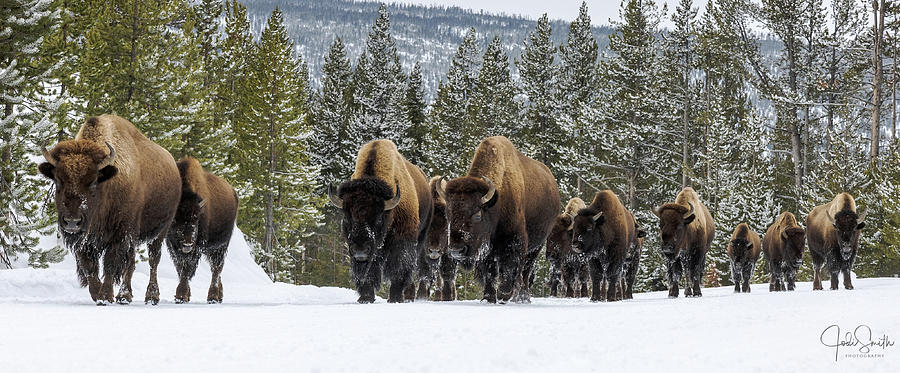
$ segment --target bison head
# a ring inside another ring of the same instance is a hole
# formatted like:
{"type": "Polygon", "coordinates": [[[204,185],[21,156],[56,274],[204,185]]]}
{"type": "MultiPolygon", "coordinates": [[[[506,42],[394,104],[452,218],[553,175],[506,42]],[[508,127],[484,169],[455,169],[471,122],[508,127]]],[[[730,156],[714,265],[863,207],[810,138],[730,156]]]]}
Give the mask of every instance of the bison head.
{"type": "Polygon", "coordinates": [[[788,266],[796,270],[798,268],[802,265],[802,256],[805,245],[805,231],[803,228],[795,226],[782,231],[781,236],[784,258],[783,266],[788,266]]]}
{"type": "Polygon", "coordinates": [[[572,249],[572,244],[574,216],[565,213],[560,215],[556,218],[546,242],[546,256],[548,261],[555,266],[559,266],[563,258],[572,249]]]}
{"type": "Polygon", "coordinates": [[[327,188],[330,201],[343,212],[342,227],[342,233],[346,241],[346,245],[352,258],[357,261],[367,261],[382,249],[387,231],[391,225],[393,218],[392,211],[401,201],[400,189],[398,184],[395,193],[384,181],[374,178],[362,178],[344,182],[338,189],[336,196],[331,187],[327,188]]]}
{"type": "Polygon", "coordinates": [[[442,255],[447,251],[448,242],[447,233],[447,225],[446,204],[442,201],[434,201],[433,213],[429,233],[429,240],[426,254],[429,259],[434,260],[439,260],[442,255]]]}
{"type": "Polygon", "coordinates": [[[108,143],[103,146],[88,140],[68,140],[58,144],[50,151],[41,149],[46,162],[40,164],[38,168],[42,175],[55,182],[55,195],[59,226],[64,233],[71,235],[85,232],[105,196],[104,183],[116,175],[118,170],[112,164],[116,156],[114,148],[108,143]]]}
{"type": "Polygon", "coordinates": [[[826,209],[826,215],[836,230],[842,257],[848,261],[853,254],[857,245],[860,233],[858,232],[865,227],[865,211],[860,215],[853,211],[849,210],[842,210],[832,217],[826,209]]]}
{"type": "Polygon", "coordinates": [[[608,238],[604,236],[602,227],[606,219],[602,211],[589,207],[580,210],[573,220],[573,234],[572,249],[577,253],[582,253],[589,256],[605,254],[608,238]]]}
{"type": "Polygon", "coordinates": [[[689,203],[687,208],[679,204],[667,204],[652,212],[659,218],[659,223],[661,238],[661,251],[667,257],[674,257],[678,255],[681,249],[680,243],[684,240],[688,225],[696,218],[693,204],[689,203]]]}
{"type": "Polygon", "coordinates": [[[749,257],[753,249],[753,243],[745,238],[736,238],[730,241],[732,258],[735,263],[744,263],[749,257]]]}
{"type": "Polygon", "coordinates": [[[188,189],[182,189],[181,200],[177,209],[172,229],[175,236],[181,241],[181,251],[184,253],[189,253],[194,250],[197,243],[199,228],[207,200],[192,191],[188,189]]]}
{"type": "Polygon", "coordinates": [[[481,178],[466,176],[445,183],[444,177],[438,183],[437,190],[447,203],[447,214],[449,222],[449,253],[455,260],[470,260],[484,254],[482,250],[487,246],[487,241],[493,233],[499,212],[494,208],[499,196],[493,183],[489,178],[481,176],[481,178]]]}

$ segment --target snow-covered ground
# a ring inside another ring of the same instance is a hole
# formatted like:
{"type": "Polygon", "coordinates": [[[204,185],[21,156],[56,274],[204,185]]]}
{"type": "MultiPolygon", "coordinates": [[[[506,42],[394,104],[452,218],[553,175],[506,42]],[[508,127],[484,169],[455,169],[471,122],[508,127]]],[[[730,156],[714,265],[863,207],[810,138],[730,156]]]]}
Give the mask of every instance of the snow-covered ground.
{"type": "MultiPolygon", "coordinates": [[[[800,283],[793,293],[768,293],[766,284],[754,285],[752,294],[733,294],[730,287],[704,289],[703,299],[667,299],[664,292],[637,294],[634,300],[612,303],[592,303],[585,300],[536,299],[530,304],[491,305],[474,302],[387,304],[381,299],[373,305],[356,305],[353,290],[272,284],[250,256],[246,245],[238,234],[224,271],[224,305],[204,304],[209,275],[207,268],[192,281],[195,303],[178,305],[171,302],[176,284],[171,264],[165,255],[160,267],[161,305],[154,307],[139,302],[126,306],[95,307],[86,290],[77,286],[70,262],[45,270],[19,269],[0,272],[0,372],[74,372],[116,369],[128,372],[279,371],[376,371],[450,372],[463,371],[573,371],[658,372],[662,371],[771,372],[896,372],[900,367],[900,345],[870,348],[878,357],[855,357],[861,346],[841,347],[835,362],[835,348],[822,345],[823,331],[828,344],[835,344],[838,324],[842,334],[864,324],[871,329],[873,342],[886,335],[893,342],[900,338],[900,279],[856,279],[856,290],[811,292],[811,283],[800,283]]],[[[135,277],[136,300],[142,300],[149,272],[144,262],[135,277]]]]}

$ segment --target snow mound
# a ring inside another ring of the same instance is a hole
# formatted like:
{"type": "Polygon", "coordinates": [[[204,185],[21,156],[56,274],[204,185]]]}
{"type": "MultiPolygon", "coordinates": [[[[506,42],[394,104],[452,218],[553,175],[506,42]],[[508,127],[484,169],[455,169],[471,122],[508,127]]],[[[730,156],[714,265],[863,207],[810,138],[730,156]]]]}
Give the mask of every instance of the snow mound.
{"type": "MultiPolygon", "coordinates": [[[[312,304],[351,303],[356,301],[358,295],[352,290],[343,288],[307,286],[299,286],[283,283],[273,283],[262,269],[254,260],[250,245],[246,241],[242,232],[235,226],[224,267],[222,277],[225,303],[280,304],[312,304]]],[[[63,262],[51,265],[49,269],[24,268],[0,271],[0,302],[47,303],[92,303],[87,288],[80,288],[75,271],[76,265],[72,254],[67,254],[63,262]]],[[[158,277],[162,304],[172,300],[178,281],[176,271],[165,246],[158,270],[158,277]]],[[[205,303],[207,289],[211,280],[211,273],[207,263],[202,260],[191,283],[192,299],[194,303],[205,303]]],[[[137,263],[132,283],[136,304],[143,300],[149,279],[149,262],[143,261],[137,263]]],[[[57,244],[57,239],[51,236],[42,238],[40,245],[49,247],[57,244]]]]}

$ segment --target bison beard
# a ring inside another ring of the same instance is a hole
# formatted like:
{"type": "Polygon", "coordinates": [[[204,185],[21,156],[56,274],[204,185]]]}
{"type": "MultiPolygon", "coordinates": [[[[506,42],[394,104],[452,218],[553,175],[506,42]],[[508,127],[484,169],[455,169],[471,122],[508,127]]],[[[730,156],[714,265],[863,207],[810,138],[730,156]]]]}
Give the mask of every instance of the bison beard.
{"type": "Polygon", "coordinates": [[[428,183],[423,172],[400,155],[394,143],[388,140],[376,140],[364,145],[360,150],[353,176],[339,187],[337,195],[333,194],[329,187],[329,198],[343,213],[342,230],[351,258],[351,274],[360,296],[357,302],[372,303],[375,299],[375,290],[379,287],[384,275],[390,282],[389,302],[411,301],[416,297],[413,277],[418,265],[419,255],[425,250],[427,234],[433,212],[431,194],[428,190],[428,183]]]}
{"type": "Polygon", "coordinates": [[[212,275],[207,298],[207,303],[221,303],[223,299],[223,287],[221,281],[221,275],[236,217],[238,206],[237,196],[233,188],[224,180],[203,170],[199,163],[193,158],[185,158],[177,163],[182,180],[182,190],[181,199],[176,216],[167,236],[167,246],[179,277],[179,283],[176,290],[175,303],[189,302],[191,297],[190,282],[196,271],[201,254],[206,255],[212,275]]]}
{"type": "Polygon", "coordinates": [[[744,292],[749,293],[750,289],[749,282],[754,270],[760,254],[761,248],[760,238],[756,233],[752,231],[746,223],[740,223],[734,231],[727,250],[731,264],[732,279],[735,285],[734,293],[744,292]]]}
{"type": "Polygon", "coordinates": [[[701,283],[705,267],[706,255],[714,237],[714,225],[711,215],[705,206],[700,202],[699,197],[691,187],[686,187],[677,196],[675,202],[665,204],[653,212],[660,220],[661,249],[666,261],[669,290],[669,298],[678,298],[678,289],[683,272],[687,272],[687,283],[685,287],[685,297],[701,297],[701,283]]]}
{"type": "Polygon", "coordinates": [[[559,194],[555,179],[546,166],[521,154],[506,137],[498,136],[484,139],[476,150],[467,175],[448,182],[438,189],[448,204],[449,230],[449,252],[464,268],[475,267],[475,276],[484,288],[483,300],[492,303],[509,301],[530,302],[530,287],[534,277],[534,264],[551,228],[558,203],[559,194]]]}
{"type": "Polygon", "coordinates": [[[846,193],[840,193],[831,202],[815,207],[807,217],[808,240],[814,273],[813,290],[822,290],[822,271],[827,269],[830,276],[830,290],[838,290],[839,274],[843,274],[844,289],[853,290],[850,273],[856,257],[861,230],[865,227],[865,212],[858,213],[853,197],[846,193]]]}
{"type": "Polygon", "coordinates": [[[157,270],[162,242],[174,216],[180,195],[178,171],[173,158],[168,152],[145,137],[128,121],[112,114],[90,118],[84,123],[75,139],[61,142],[50,151],[42,151],[47,162],[39,164],[39,172],[56,183],[56,202],[59,229],[65,244],[75,255],[78,276],[82,286],[87,286],[92,299],[101,305],[112,302],[129,303],[133,297],[131,282],[134,269],[135,247],[139,244],[149,242],[151,272],[145,300],[154,304],[158,302],[157,270]],[[99,276],[99,259],[103,257],[104,276],[101,284],[99,276]],[[119,292],[114,298],[114,285],[122,282],[119,292]]]}

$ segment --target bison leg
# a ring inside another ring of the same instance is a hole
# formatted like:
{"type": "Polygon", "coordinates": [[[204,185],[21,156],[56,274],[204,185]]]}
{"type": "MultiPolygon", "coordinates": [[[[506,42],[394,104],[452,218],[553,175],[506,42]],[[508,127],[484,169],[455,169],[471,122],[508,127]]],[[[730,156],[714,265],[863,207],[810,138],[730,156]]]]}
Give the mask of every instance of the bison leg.
{"type": "Polygon", "coordinates": [[[441,280],[442,284],[440,292],[441,296],[440,300],[445,301],[452,301],[456,299],[456,290],[455,281],[457,273],[457,265],[456,261],[446,255],[441,258],[440,272],[441,270],[441,280]]]}
{"type": "Polygon", "coordinates": [[[145,296],[145,303],[149,303],[153,305],[157,305],[159,301],[159,291],[157,275],[157,271],[161,255],[161,247],[165,234],[161,234],[160,238],[152,241],[148,248],[148,252],[150,268],[150,277],[145,296]]]}
{"type": "Polygon", "coordinates": [[[515,302],[520,303],[529,301],[529,294],[524,282],[522,270],[522,261],[519,257],[516,252],[508,252],[508,254],[499,258],[498,266],[499,285],[497,289],[497,297],[499,302],[505,303],[511,300],[515,302]]]}
{"type": "Polygon", "coordinates": [[[564,284],[565,292],[565,297],[570,298],[575,297],[575,269],[570,265],[564,265],[563,271],[562,278],[564,284]]]}
{"type": "Polygon", "coordinates": [[[101,286],[99,299],[97,301],[99,305],[113,303],[115,300],[114,293],[114,285],[120,281],[126,265],[127,252],[130,248],[121,244],[109,246],[104,253],[103,260],[104,273],[103,274],[103,281],[101,286]]]}
{"type": "Polygon", "coordinates": [[[679,285],[681,280],[682,274],[682,262],[673,257],[671,258],[667,258],[667,277],[669,289],[668,298],[677,298],[679,294],[679,285]]]}
{"type": "Polygon", "coordinates": [[[831,285],[830,289],[832,290],[836,290],[838,289],[839,281],[838,275],[841,271],[832,269],[830,272],[830,279],[831,285]]]}
{"type": "Polygon", "coordinates": [[[750,291],[750,279],[754,270],[754,263],[744,263],[742,273],[742,292],[749,293],[750,291]]]}
{"type": "Polygon", "coordinates": [[[362,262],[351,259],[351,274],[359,294],[358,303],[364,304],[367,303],[374,303],[375,299],[375,290],[381,282],[382,272],[378,255],[369,260],[362,262]]]}
{"type": "Polygon", "coordinates": [[[578,272],[578,278],[580,286],[576,288],[576,292],[578,297],[590,297],[589,289],[589,285],[590,277],[587,265],[585,264],[580,264],[578,272]]]}
{"type": "Polygon", "coordinates": [[[475,277],[481,284],[483,288],[483,296],[482,301],[485,301],[489,303],[497,303],[498,299],[495,283],[498,272],[498,265],[497,260],[494,256],[490,256],[482,260],[477,263],[475,269],[475,277]]]}
{"type": "Polygon", "coordinates": [[[702,297],[702,290],[701,286],[703,278],[705,267],[705,255],[700,249],[695,250],[696,256],[692,258],[694,263],[693,268],[690,279],[692,283],[693,289],[693,297],[702,297]]]}
{"type": "Polygon", "coordinates": [[[815,251],[810,250],[810,255],[812,260],[813,268],[813,290],[823,290],[821,278],[821,272],[824,266],[824,258],[815,251]]]}
{"type": "Polygon", "coordinates": [[[854,288],[851,281],[850,271],[849,268],[844,268],[843,270],[842,268],[843,278],[843,282],[846,290],[853,290],[854,288]]]}
{"type": "Polygon", "coordinates": [[[603,289],[603,279],[602,266],[598,259],[589,259],[588,266],[590,271],[590,275],[592,283],[592,290],[591,301],[593,302],[602,301],[605,295],[603,289]]]}
{"type": "Polygon", "coordinates": [[[81,282],[82,287],[87,286],[92,299],[95,303],[99,299],[101,284],[99,278],[99,252],[91,248],[86,247],[75,252],[76,263],[78,275],[81,282]]]}
{"type": "Polygon", "coordinates": [[[633,288],[636,281],[637,274],[640,261],[640,254],[638,253],[633,256],[626,275],[626,283],[627,287],[625,293],[625,299],[633,299],[633,288]]]}
{"type": "Polygon", "coordinates": [[[538,257],[540,253],[540,245],[537,249],[527,254],[526,255],[522,270],[522,276],[524,284],[524,288],[523,290],[528,296],[530,299],[530,289],[533,284],[535,276],[535,266],[538,257]]]}
{"type": "Polygon", "coordinates": [[[558,297],[558,288],[560,285],[560,274],[558,270],[555,270],[551,265],[551,270],[549,276],[549,280],[548,285],[550,289],[550,297],[558,297]]]}
{"type": "Polygon", "coordinates": [[[795,290],[795,286],[796,270],[794,269],[790,269],[785,272],[786,291],[793,291],[795,290]]]}
{"type": "Polygon", "coordinates": [[[217,255],[214,257],[210,257],[209,262],[212,276],[208,292],[207,303],[211,304],[216,303],[221,303],[223,300],[223,292],[221,279],[221,275],[224,264],[224,255],[217,255]]]}
{"type": "Polygon", "coordinates": [[[682,250],[681,260],[681,264],[684,271],[685,285],[684,293],[685,297],[694,297],[693,286],[693,281],[695,268],[691,264],[690,257],[682,250]]]}
{"type": "Polygon", "coordinates": [[[201,251],[198,247],[186,254],[179,249],[181,245],[175,244],[168,247],[169,252],[175,266],[179,279],[179,283],[176,289],[175,299],[175,303],[181,304],[189,302],[191,293],[190,286],[190,281],[195,274],[201,255],[201,251]]]}
{"type": "Polygon", "coordinates": [[[116,297],[116,302],[120,304],[129,304],[133,301],[132,279],[135,268],[135,250],[132,246],[128,251],[126,258],[125,269],[119,291],[118,295],[116,297]]]}
{"type": "Polygon", "coordinates": [[[734,293],[738,293],[741,292],[741,282],[742,276],[741,269],[742,267],[740,263],[736,263],[732,260],[731,264],[732,280],[734,284],[734,293]]]}

